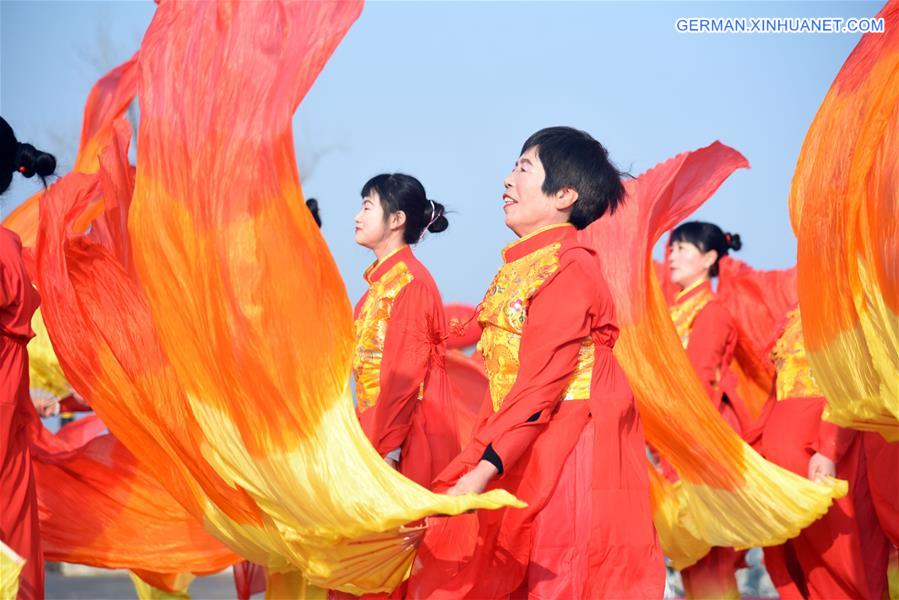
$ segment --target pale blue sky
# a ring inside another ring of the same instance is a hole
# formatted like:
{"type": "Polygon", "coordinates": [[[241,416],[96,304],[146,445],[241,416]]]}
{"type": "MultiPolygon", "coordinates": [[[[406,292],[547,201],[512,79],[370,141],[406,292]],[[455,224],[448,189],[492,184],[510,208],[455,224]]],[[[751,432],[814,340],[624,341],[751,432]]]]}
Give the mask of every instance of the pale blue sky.
{"type": "MultiPolygon", "coordinates": [[[[786,201],[793,169],[805,132],[836,73],[860,37],[856,34],[687,35],[675,32],[674,19],[683,16],[867,17],[877,14],[882,2],[369,2],[300,107],[294,120],[301,167],[309,167],[303,188],[321,201],[325,234],[355,301],[365,289],[360,275],[372,256],[353,242],[352,223],[363,182],[381,171],[403,171],[421,178],[430,196],[451,208],[449,231],[424,240],[416,252],[435,276],[446,301],[478,301],[500,262],[499,249],[513,238],[502,223],[501,185],[524,139],[537,128],[564,123],[587,130],[606,145],[618,166],[636,174],[679,152],[720,140],[745,153],[753,169],[736,173],[697,215],[741,234],[745,249],[737,255],[760,268],[786,267],[796,260],[786,201]]],[[[90,86],[105,70],[129,58],[156,9],[151,1],[83,2],[1,0],[0,5],[0,111],[22,138],[59,155],[63,172],[70,168],[76,150],[83,104],[90,86]]],[[[35,183],[18,180],[1,201],[4,215],[35,189],[35,183]]]]}

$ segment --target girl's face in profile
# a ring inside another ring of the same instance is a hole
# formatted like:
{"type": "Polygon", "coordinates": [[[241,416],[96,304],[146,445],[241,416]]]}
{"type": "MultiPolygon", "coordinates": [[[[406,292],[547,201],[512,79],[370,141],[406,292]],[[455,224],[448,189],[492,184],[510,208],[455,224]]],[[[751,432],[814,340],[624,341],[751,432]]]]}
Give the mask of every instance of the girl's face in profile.
{"type": "Polygon", "coordinates": [[[702,278],[708,278],[709,270],[717,258],[717,252],[713,250],[704,253],[694,244],[684,241],[675,241],[670,246],[669,265],[671,281],[680,287],[685,288],[702,278]]]}
{"type": "Polygon", "coordinates": [[[372,191],[368,196],[362,198],[362,205],[354,220],[355,228],[355,241],[360,245],[367,248],[373,248],[386,238],[389,232],[380,198],[376,191],[372,191]]]}

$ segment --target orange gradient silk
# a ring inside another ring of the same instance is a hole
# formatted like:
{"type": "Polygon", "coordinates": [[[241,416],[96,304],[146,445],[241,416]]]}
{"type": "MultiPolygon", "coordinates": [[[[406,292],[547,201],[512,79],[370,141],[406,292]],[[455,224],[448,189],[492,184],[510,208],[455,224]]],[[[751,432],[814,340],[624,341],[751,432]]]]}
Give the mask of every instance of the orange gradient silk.
{"type": "Polygon", "coordinates": [[[393,590],[408,574],[421,531],[403,525],[436,514],[522,504],[505,492],[455,498],[432,494],[388,467],[365,439],[354,413],[348,385],[353,337],[350,304],[335,264],[302,199],[290,128],[293,111],[361,9],[357,2],[179,2],[162,0],[138,55],[140,109],[139,156],[131,193],[127,158],[128,127],[116,121],[112,143],[102,149],[99,174],[74,173],[53,186],[41,201],[37,264],[39,286],[47,299],[43,315],[65,374],[122,443],[205,529],[236,553],[275,572],[300,573],[314,585],[353,592],[393,590]],[[107,222],[127,214],[126,246],[117,245],[93,230],[82,236],[79,223],[99,204],[107,222]]]}
{"type": "MultiPolygon", "coordinates": [[[[95,415],[65,425],[56,436],[45,430],[35,414],[32,447],[44,554],[47,560],[84,564],[107,568],[139,569],[172,574],[184,572],[207,573],[218,571],[236,562],[240,559],[206,531],[203,526],[178,503],[122,444],[111,435],[98,435],[105,427],[95,415]]],[[[160,588],[162,579],[152,580],[160,588]]]]}
{"type": "Polygon", "coordinates": [[[885,20],[884,32],[865,34],[839,71],[806,136],[793,179],[790,200],[792,224],[798,239],[798,281],[803,333],[817,383],[828,400],[823,418],[839,425],[881,433],[888,441],[899,441],[899,1],[891,0],[877,15],[885,20]]]}
{"type": "MultiPolygon", "coordinates": [[[[700,206],[736,168],[749,166],[744,157],[731,148],[717,142],[707,147],[678,155],[625,184],[627,192],[626,204],[610,218],[599,219],[580,234],[599,252],[603,272],[615,298],[621,336],[614,350],[632,385],[648,441],[677,471],[681,479],[675,487],[660,486],[659,478],[651,478],[657,524],[668,522],[685,529],[677,544],[667,544],[666,551],[683,567],[693,563],[712,545],[741,548],[784,542],[827,511],[833,498],[846,494],[846,483],[833,480],[818,485],[765,461],[738,437],[711,404],[677,336],[651,260],[652,248],[661,235],[700,206]],[[674,489],[677,494],[677,519],[673,519],[673,505],[660,501],[674,489]]],[[[677,535],[675,530],[660,533],[662,540],[677,535]]]]}

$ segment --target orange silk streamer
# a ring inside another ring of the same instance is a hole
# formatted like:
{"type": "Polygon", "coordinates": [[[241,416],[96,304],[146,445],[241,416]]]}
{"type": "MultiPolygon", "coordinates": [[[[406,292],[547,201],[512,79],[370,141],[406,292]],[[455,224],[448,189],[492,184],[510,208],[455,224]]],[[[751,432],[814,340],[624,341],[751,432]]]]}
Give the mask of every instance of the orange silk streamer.
{"type": "Polygon", "coordinates": [[[877,16],[884,19],[884,33],[865,33],[840,70],[812,123],[801,150],[791,189],[790,206],[793,227],[798,239],[798,282],[803,334],[817,384],[828,398],[824,418],[842,426],[881,433],[888,441],[899,441],[899,1],[891,0],[877,16]]]}
{"type": "MultiPolygon", "coordinates": [[[[705,545],[743,548],[784,542],[827,511],[833,498],[846,494],[846,483],[834,479],[819,485],[765,461],[738,437],[710,403],[677,336],[651,260],[652,248],[661,235],[700,206],[736,168],[749,166],[743,156],[731,148],[717,142],[708,147],[676,156],[626,184],[626,203],[610,218],[601,218],[582,232],[585,240],[598,250],[602,268],[616,303],[621,336],[614,350],[631,383],[649,442],[675,468],[681,479],[677,487],[679,518],[672,522],[685,529],[685,536],[701,542],[688,545],[692,553],[704,552],[705,545]]],[[[679,564],[686,565],[702,556],[679,556],[679,564]]]]}
{"type": "Polygon", "coordinates": [[[293,581],[298,573],[314,585],[353,592],[392,590],[408,575],[422,530],[404,526],[432,514],[456,514],[473,509],[523,505],[505,491],[454,498],[432,494],[388,467],[365,438],[354,413],[348,383],[353,336],[350,304],[335,264],[302,199],[291,133],[292,113],[361,9],[361,3],[278,0],[267,2],[163,2],[145,36],[138,59],[141,116],[138,164],[132,179],[127,161],[128,126],[116,120],[112,143],[102,149],[100,174],[71,173],[41,199],[37,268],[45,321],[65,375],[127,448],[195,519],[232,551],[293,581]],[[79,223],[101,201],[103,224],[84,235],[79,223]],[[127,229],[118,226],[127,214],[127,229]]]}

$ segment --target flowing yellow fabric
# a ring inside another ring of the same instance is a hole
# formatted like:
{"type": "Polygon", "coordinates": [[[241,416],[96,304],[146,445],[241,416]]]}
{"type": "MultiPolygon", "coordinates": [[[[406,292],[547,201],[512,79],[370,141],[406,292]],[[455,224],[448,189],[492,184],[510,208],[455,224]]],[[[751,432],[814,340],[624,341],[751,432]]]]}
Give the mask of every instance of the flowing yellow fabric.
{"type": "Polygon", "coordinates": [[[683,523],[684,510],[680,505],[685,496],[679,493],[680,482],[669,482],[653,465],[649,465],[650,496],[654,522],[665,556],[669,558],[675,569],[681,570],[695,563],[708,553],[711,548],[710,544],[693,535],[683,523]]]}
{"type": "Polygon", "coordinates": [[[140,576],[134,572],[129,572],[129,576],[135,588],[136,594],[139,600],[190,600],[189,586],[195,578],[191,573],[181,573],[172,577],[170,584],[175,591],[169,591],[155,587],[140,578],[140,576]]]}
{"type": "Polygon", "coordinates": [[[828,400],[823,418],[846,427],[879,432],[889,441],[899,441],[899,2],[892,0],[877,15],[885,20],[885,33],[864,35],[837,75],[806,136],[795,171],[790,198],[791,217],[798,240],[798,284],[804,337],[817,381],[828,400]]]}
{"type": "Polygon", "coordinates": [[[32,319],[32,328],[36,335],[28,344],[30,388],[32,396],[36,396],[48,398],[63,398],[71,392],[55,353],[42,317],[40,309],[38,309],[32,319]]]}
{"type": "MultiPolygon", "coordinates": [[[[736,168],[749,166],[737,151],[716,142],[708,147],[672,158],[637,178],[626,182],[627,196],[625,204],[613,217],[598,220],[583,232],[586,241],[599,250],[602,268],[616,304],[621,336],[614,349],[634,391],[648,441],[675,469],[680,477],[676,492],[679,515],[677,523],[694,538],[708,545],[742,548],[783,543],[827,511],[833,499],[846,494],[846,482],[833,480],[819,485],[766,461],[741,440],[709,402],[677,335],[651,261],[652,248],[661,235],[700,206],[736,168]]],[[[691,549],[676,560],[684,566],[699,557],[689,554],[702,547],[686,539],[682,545],[691,549]]],[[[653,506],[657,514],[670,514],[674,509],[660,501],[653,506]]],[[[656,499],[664,500],[665,489],[655,486],[656,499]]],[[[679,552],[672,545],[665,552],[679,552]]]]}
{"type": "Polygon", "coordinates": [[[192,515],[232,550],[274,572],[299,572],[314,585],[354,592],[391,590],[408,574],[422,529],[404,527],[429,515],[522,504],[504,491],[456,498],[432,494],[388,467],[368,443],[356,419],[348,387],[353,339],[351,307],[334,261],[303,204],[291,135],[291,114],[362,7],[357,2],[178,2],[163,0],[145,37],[138,58],[141,119],[133,199],[128,192],[127,126],[114,122],[112,144],[100,150],[100,174],[75,173],[58,182],[41,200],[37,269],[46,323],[66,376],[113,432],[192,515]],[[130,208],[127,232],[134,268],[102,240],[80,234],[83,215],[94,210],[99,195],[105,215],[130,208]]]}
{"type": "Polygon", "coordinates": [[[19,584],[19,575],[26,561],[0,540],[0,600],[14,600],[17,596],[19,584]]]}

